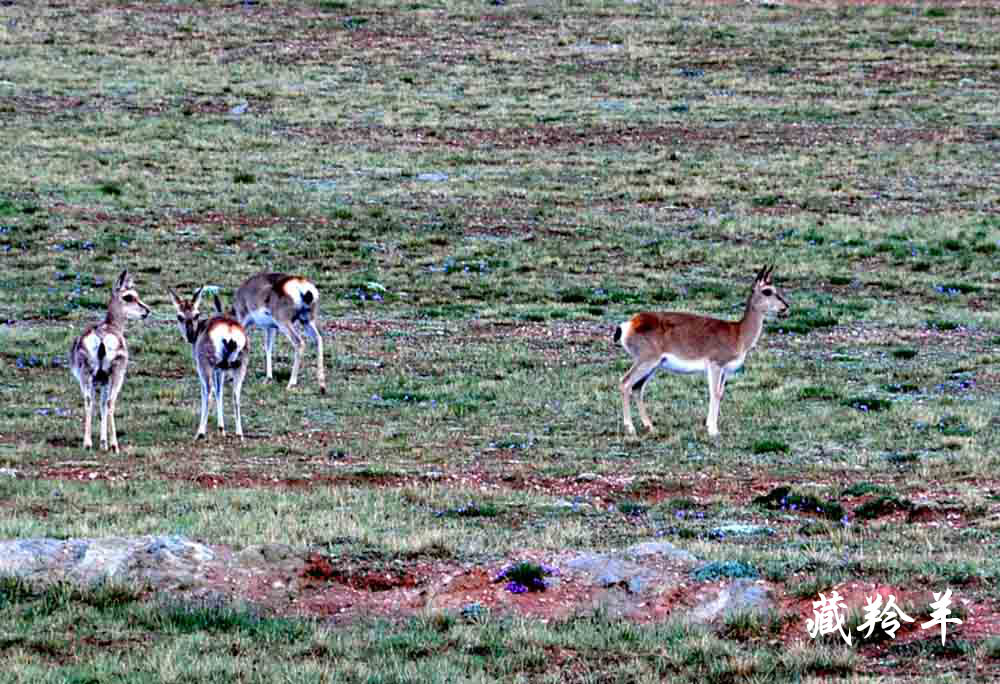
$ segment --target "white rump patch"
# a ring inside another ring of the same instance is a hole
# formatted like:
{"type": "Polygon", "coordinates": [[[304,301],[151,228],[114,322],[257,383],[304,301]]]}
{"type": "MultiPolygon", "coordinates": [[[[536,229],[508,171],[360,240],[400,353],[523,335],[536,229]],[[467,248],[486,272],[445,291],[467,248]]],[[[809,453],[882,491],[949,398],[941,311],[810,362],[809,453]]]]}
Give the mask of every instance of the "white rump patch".
{"type": "Polygon", "coordinates": [[[661,357],[660,366],[676,373],[682,373],[686,374],[690,373],[703,372],[706,370],[706,362],[704,359],[698,360],[685,359],[671,354],[665,354],[661,357]]]}
{"type": "Polygon", "coordinates": [[[83,337],[81,344],[87,355],[92,361],[96,363],[98,348],[101,342],[101,337],[94,332],[92,332],[83,337]]]}
{"type": "Polygon", "coordinates": [[[236,342],[239,351],[245,350],[247,343],[247,339],[243,330],[229,324],[220,324],[213,327],[209,332],[209,339],[211,340],[213,349],[217,358],[221,359],[224,351],[223,342],[230,340],[236,342]]]}
{"type": "Polygon", "coordinates": [[[81,344],[90,360],[91,364],[96,369],[98,365],[98,350],[103,340],[105,348],[105,354],[103,366],[103,370],[109,370],[111,361],[119,355],[121,346],[116,336],[112,335],[106,335],[102,338],[96,331],[92,331],[82,339],[81,344]]]}
{"type": "Polygon", "coordinates": [[[116,336],[112,335],[107,335],[102,339],[108,356],[112,356],[116,355],[120,348],[119,342],[116,336]]]}
{"type": "Polygon", "coordinates": [[[287,280],[283,286],[284,293],[291,298],[295,303],[297,309],[303,307],[303,295],[307,292],[311,292],[313,297],[313,301],[317,301],[319,297],[318,289],[307,280],[299,278],[295,278],[287,280]]]}

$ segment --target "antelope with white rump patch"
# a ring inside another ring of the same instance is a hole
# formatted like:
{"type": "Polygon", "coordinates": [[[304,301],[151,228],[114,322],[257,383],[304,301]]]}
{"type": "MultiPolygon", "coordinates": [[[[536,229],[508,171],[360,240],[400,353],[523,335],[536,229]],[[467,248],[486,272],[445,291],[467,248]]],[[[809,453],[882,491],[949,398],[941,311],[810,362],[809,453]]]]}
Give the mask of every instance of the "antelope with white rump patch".
{"type": "Polygon", "coordinates": [[[276,332],[281,331],[293,345],[294,357],[288,389],[295,387],[306,342],[293,324],[300,322],[305,333],[315,341],[317,350],[317,378],[321,394],[326,392],[322,337],[316,326],[319,313],[319,292],[315,285],[305,278],[279,273],[260,273],[250,278],[239,287],[234,296],[233,310],[240,323],[248,329],[252,326],[263,328],[265,335],[265,359],[267,380],[273,379],[272,368],[272,353],[276,332]]]}
{"type": "Polygon", "coordinates": [[[129,359],[124,334],[127,319],[147,318],[151,311],[141,300],[134,287],[133,280],[126,269],[120,275],[113,286],[105,320],[101,323],[87,328],[72,344],[70,354],[70,370],[79,383],[84,398],[84,429],[83,448],[92,448],[92,430],[93,406],[96,390],[100,387],[100,440],[102,449],[119,451],[115,419],[116,402],[124,380],[129,359]]]}
{"type": "Polygon", "coordinates": [[[688,313],[639,313],[615,329],[614,340],[621,343],[634,362],[621,381],[624,421],[627,434],[635,435],[630,409],[630,396],[635,389],[639,389],[638,406],[643,425],[653,434],[654,428],[644,406],[643,395],[647,384],[657,369],[664,368],[677,373],[705,372],[708,384],[710,402],[706,425],[710,436],[718,435],[719,409],[727,378],[742,366],[748,353],[756,344],[762,331],[765,316],[772,311],[782,316],[788,312],[789,305],[771,279],[772,268],[763,268],[756,277],[741,320],[729,321],[688,313]]]}
{"type": "Polygon", "coordinates": [[[188,343],[192,345],[193,356],[201,387],[201,410],[196,439],[205,438],[207,429],[209,397],[213,398],[216,404],[218,429],[225,436],[223,412],[223,389],[226,378],[232,380],[236,435],[242,440],[243,434],[241,415],[241,390],[246,375],[249,350],[248,336],[240,323],[222,312],[221,302],[215,297],[216,314],[202,321],[199,308],[204,288],[198,288],[190,300],[181,299],[173,290],[169,291],[177,313],[178,326],[188,343]]]}

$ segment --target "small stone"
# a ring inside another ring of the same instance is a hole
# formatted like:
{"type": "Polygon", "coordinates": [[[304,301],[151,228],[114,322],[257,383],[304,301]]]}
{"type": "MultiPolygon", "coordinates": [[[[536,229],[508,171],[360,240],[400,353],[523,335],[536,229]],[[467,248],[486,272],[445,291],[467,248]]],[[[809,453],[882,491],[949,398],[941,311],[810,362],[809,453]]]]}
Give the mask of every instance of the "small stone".
{"type": "Polygon", "coordinates": [[[425,182],[445,182],[450,177],[446,174],[441,172],[424,172],[426,173],[421,173],[416,176],[417,180],[425,182]]]}
{"type": "Polygon", "coordinates": [[[729,537],[773,536],[776,531],[763,525],[744,523],[730,523],[713,528],[709,532],[709,536],[717,539],[729,537]]]}
{"type": "Polygon", "coordinates": [[[481,619],[486,616],[488,612],[487,608],[478,602],[472,602],[462,606],[461,611],[461,615],[464,619],[471,620],[481,619]]]}

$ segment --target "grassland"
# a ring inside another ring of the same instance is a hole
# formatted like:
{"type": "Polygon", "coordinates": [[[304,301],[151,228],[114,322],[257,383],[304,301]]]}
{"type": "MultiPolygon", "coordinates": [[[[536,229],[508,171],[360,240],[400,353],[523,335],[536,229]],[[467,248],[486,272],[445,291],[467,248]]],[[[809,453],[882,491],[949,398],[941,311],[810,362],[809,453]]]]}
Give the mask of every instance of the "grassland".
{"type": "Polygon", "coordinates": [[[705,559],[751,564],[783,599],[772,621],[693,627],[678,619],[644,625],[586,611],[551,623],[500,613],[469,621],[448,613],[340,624],[242,607],[148,600],[141,588],[88,591],[0,585],[2,681],[558,681],[563,682],[984,680],[1000,671],[1000,480],[997,476],[1000,244],[1000,10],[989,2],[352,2],[70,2],[0,4],[0,314],[0,538],[175,533],[234,547],[273,543],[312,548],[338,562],[382,566],[441,560],[492,569],[527,552],[542,556],[570,548],[605,550],[662,537],[705,559]],[[260,335],[244,396],[245,441],[194,441],[197,387],[188,348],[176,330],[166,289],[216,285],[224,296],[261,268],[310,276],[322,292],[330,394],[318,396],[309,354],[300,388],[288,393],[289,346],[279,340],[278,383],[264,384],[260,335]],[[682,309],[731,318],[740,315],[752,274],[767,262],[793,305],[792,317],[771,323],[723,403],[719,439],[706,438],[704,379],[659,376],[646,395],[660,435],[633,442],[622,431],[618,383],[628,360],[609,340],[613,326],[639,309],[682,309]],[[956,629],[943,647],[930,636],[857,648],[809,641],[792,605],[850,581],[895,586],[916,597],[950,588],[979,626],[956,629]],[[117,414],[121,455],[80,450],[82,401],[65,365],[70,340],[103,312],[112,278],[127,266],[155,315],[127,330],[133,359],[117,414]],[[844,507],[845,520],[752,503],[777,486],[844,507]],[[719,538],[710,529],[731,521],[760,523],[777,532],[765,539],[719,538]],[[472,503],[491,515],[439,515],[472,503]]]}

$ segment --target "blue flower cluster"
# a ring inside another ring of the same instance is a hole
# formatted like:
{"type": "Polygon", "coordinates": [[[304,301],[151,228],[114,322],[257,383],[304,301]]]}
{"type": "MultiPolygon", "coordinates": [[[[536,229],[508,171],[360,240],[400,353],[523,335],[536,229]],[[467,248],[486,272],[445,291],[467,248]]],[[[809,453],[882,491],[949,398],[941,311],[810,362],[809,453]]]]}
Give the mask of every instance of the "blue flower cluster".
{"type": "Polygon", "coordinates": [[[528,592],[536,592],[545,591],[551,582],[546,577],[554,577],[560,574],[557,568],[543,564],[538,564],[526,561],[522,561],[508,566],[494,578],[494,582],[502,582],[506,581],[505,588],[509,592],[517,594],[528,592]]]}

